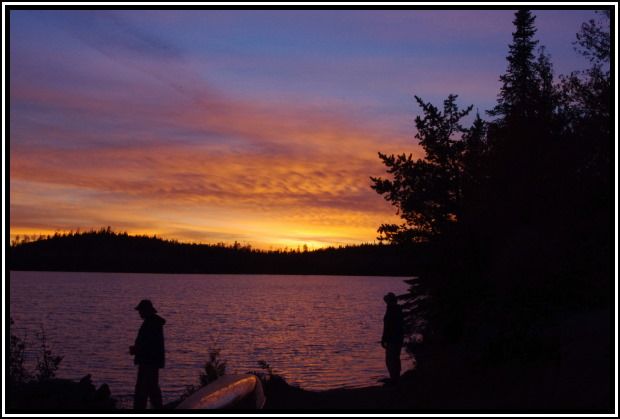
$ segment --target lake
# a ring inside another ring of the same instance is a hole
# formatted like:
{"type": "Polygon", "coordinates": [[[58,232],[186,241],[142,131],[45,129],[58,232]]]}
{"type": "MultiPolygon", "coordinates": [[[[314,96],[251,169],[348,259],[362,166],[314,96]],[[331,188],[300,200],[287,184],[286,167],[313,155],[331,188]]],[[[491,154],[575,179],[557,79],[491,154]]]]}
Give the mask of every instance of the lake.
{"type": "MultiPolygon", "coordinates": [[[[36,333],[43,327],[53,354],[63,356],[57,377],[78,379],[90,373],[95,384],[108,383],[114,397],[128,399],[133,393],[136,371],[128,351],[142,321],[134,308],[142,298],[151,299],[161,316],[167,320],[165,327],[166,368],[161,370],[160,381],[165,403],[173,400],[184,391],[186,385],[195,384],[211,348],[217,348],[227,364],[227,373],[243,373],[259,369],[258,360],[265,360],[290,383],[309,390],[376,385],[378,379],[387,376],[384,361],[384,352],[379,343],[385,306],[382,296],[389,291],[399,294],[407,290],[406,278],[347,276],[144,274],[109,273],[10,272],[10,314],[16,323],[18,334],[26,337],[30,348],[37,349],[36,333]]],[[[403,371],[413,363],[403,350],[403,371]]],[[[34,356],[30,353],[31,369],[34,356]]]]}

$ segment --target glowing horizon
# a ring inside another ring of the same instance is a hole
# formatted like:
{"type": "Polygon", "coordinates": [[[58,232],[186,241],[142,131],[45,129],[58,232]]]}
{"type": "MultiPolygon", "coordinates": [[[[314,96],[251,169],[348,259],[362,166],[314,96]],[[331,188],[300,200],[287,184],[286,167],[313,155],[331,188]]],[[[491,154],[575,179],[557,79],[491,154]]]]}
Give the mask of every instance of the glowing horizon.
{"type": "MultiPolygon", "coordinates": [[[[10,237],[111,227],[115,230],[198,243],[244,243],[260,249],[334,246],[375,242],[380,223],[400,222],[393,208],[371,189],[369,177],[386,175],[376,152],[422,154],[414,138],[414,93],[437,104],[451,93],[459,94],[459,105],[474,104],[482,115],[495,101],[512,31],[513,11],[10,11],[10,237]]],[[[535,11],[540,42],[547,47],[558,75],[586,67],[588,63],[571,49],[580,24],[595,15],[592,11],[535,11]]]]}

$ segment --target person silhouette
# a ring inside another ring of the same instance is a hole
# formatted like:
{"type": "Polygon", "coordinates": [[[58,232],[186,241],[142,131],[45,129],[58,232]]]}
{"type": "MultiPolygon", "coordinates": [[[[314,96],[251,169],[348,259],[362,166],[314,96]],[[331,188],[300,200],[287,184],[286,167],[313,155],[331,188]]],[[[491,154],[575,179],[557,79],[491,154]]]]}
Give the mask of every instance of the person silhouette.
{"type": "Polygon", "coordinates": [[[386,312],[384,318],[384,324],[381,342],[382,347],[385,348],[385,359],[386,365],[391,379],[386,383],[394,384],[398,383],[400,377],[401,367],[400,354],[404,339],[403,324],[403,316],[401,308],[397,303],[397,297],[391,292],[384,296],[384,300],[387,305],[386,312]]]}
{"type": "Polygon", "coordinates": [[[159,369],[164,367],[165,363],[163,326],[166,321],[161,317],[157,315],[157,311],[150,300],[142,300],[135,308],[139,313],[140,317],[144,320],[138,332],[134,345],[130,346],[129,351],[131,355],[134,355],[134,364],[138,366],[138,370],[134,398],[134,409],[142,410],[146,409],[147,399],[150,399],[151,405],[154,409],[159,409],[163,408],[161,390],[159,386],[159,369]]]}

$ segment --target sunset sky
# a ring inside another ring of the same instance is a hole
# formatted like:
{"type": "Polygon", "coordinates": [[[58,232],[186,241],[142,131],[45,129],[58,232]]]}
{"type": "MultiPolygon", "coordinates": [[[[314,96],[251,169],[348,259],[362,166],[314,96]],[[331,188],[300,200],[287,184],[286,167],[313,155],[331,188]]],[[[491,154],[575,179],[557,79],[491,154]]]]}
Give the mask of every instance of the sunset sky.
{"type": "MultiPolygon", "coordinates": [[[[413,94],[438,104],[450,93],[458,94],[460,106],[474,105],[482,114],[494,105],[513,29],[514,11],[206,11],[30,11],[10,11],[10,131],[8,135],[10,158],[10,235],[23,235],[111,226],[114,230],[205,243],[238,241],[262,248],[340,245],[375,241],[379,224],[398,221],[394,208],[370,188],[369,176],[381,176],[386,172],[376,152],[422,154],[415,141],[414,118],[418,111],[413,94]]],[[[557,75],[584,68],[589,64],[572,47],[582,22],[597,16],[591,11],[536,11],[539,41],[547,47],[557,75]]]]}

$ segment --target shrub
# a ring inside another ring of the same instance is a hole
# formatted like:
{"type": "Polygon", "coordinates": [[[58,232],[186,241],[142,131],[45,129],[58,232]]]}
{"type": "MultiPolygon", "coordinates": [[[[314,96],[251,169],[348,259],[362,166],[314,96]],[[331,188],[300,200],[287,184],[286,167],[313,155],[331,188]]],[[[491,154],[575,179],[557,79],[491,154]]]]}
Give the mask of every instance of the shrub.
{"type": "Polygon", "coordinates": [[[21,338],[13,333],[15,325],[14,320],[10,317],[10,341],[9,364],[9,373],[10,383],[13,385],[17,385],[22,384],[32,379],[31,375],[27,370],[24,364],[25,362],[25,356],[26,340],[21,338]]]}
{"type": "Polygon", "coordinates": [[[221,376],[225,375],[226,369],[226,361],[220,359],[220,350],[215,348],[211,348],[209,352],[209,358],[204,366],[204,372],[201,372],[200,377],[200,385],[205,386],[210,383],[214,381],[221,376]]]}
{"type": "Polygon", "coordinates": [[[45,381],[54,378],[58,369],[59,365],[63,358],[62,356],[54,356],[48,346],[45,332],[43,326],[41,326],[41,331],[38,335],[41,350],[40,354],[37,358],[37,381],[45,381]]]}

